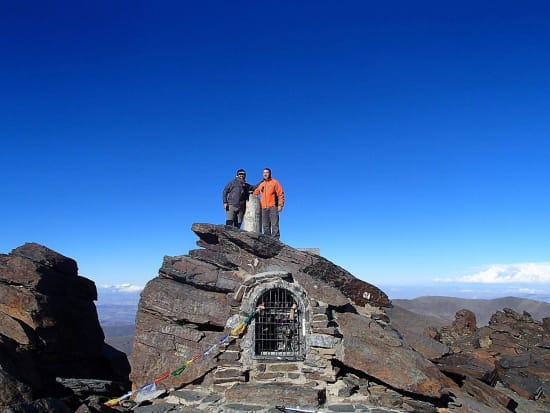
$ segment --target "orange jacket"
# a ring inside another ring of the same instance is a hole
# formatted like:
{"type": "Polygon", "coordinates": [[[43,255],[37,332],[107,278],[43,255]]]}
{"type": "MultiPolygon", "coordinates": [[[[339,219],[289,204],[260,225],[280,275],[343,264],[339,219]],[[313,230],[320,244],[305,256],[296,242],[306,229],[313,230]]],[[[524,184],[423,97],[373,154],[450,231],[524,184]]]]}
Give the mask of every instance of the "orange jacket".
{"type": "Polygon", "coordinates": [[[253,193],[254,196],[261,195],[260,204],[262,208],[267,208],[275,206],[283,207],[285,202],[284,193],[282,186],[276,179],[270,178],[267,180],[263,180],[256,188],[253,193]]]}

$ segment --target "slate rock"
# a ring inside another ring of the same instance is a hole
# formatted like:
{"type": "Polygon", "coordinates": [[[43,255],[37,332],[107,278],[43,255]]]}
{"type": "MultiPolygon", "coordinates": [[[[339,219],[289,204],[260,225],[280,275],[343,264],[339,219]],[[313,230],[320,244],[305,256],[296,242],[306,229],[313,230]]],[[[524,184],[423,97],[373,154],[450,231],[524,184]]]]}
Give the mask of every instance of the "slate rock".
{"type": "Polygon", "coordinates": [[[0,254],[0,362],[0,384],[6,391],[0,391],[0,408],[23,409],[48,412],[62,409],[56,397],[69,397],[73,391],[58,384],[55,377],[66,378],[120,380],[127,388],[130,367],[126,356],[114,349],[107,351],[95,304],[98,295],[93,281],[79,275],[76,261],[37,243],[27,243],[13,250],[8,254],[0,254]]]}

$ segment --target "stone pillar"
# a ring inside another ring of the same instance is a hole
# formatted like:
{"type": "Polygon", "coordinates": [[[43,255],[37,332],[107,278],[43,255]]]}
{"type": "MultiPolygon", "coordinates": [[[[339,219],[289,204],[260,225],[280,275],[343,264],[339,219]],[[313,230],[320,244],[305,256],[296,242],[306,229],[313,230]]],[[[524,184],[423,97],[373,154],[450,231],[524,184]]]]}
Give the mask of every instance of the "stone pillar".
{"type": "Polygon", "coordinates": [[[260,206],[259,199],[255,196],[250,195],[246,203],[246,208],[245,213],[243,219],[243,226],[245,231],[256,232],[261,233],[261,210],[260,206]]]}

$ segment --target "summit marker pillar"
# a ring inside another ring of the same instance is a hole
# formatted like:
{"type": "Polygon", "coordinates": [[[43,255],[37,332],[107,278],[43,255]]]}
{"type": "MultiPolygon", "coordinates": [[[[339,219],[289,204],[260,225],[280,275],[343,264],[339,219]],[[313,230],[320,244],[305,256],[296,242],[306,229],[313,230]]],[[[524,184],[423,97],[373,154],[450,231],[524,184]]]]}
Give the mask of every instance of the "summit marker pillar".
{"type": "Polygon", "coordinates": [[[261,210],[258,198],[250,194],[249,198],[246,203],[246,208],[245,213],[243,219],[244,229],[245,231],[256,232],[261,233],[261,210]]]}

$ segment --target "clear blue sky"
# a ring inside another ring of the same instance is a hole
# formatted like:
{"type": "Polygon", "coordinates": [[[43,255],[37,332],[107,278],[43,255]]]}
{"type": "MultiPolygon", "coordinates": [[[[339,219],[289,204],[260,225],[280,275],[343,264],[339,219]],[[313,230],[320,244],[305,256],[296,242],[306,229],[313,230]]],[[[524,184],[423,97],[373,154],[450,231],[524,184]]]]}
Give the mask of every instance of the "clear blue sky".
{"type": "Polygon", "coordinates": [[[239,168],[246,168],[251,183],[260,181],[262,168],[268,165],[284,186],[287,202],[281,217],[281,240],[294,247],[318,247],[324,256],[364,280],[386,288],[427,285],[451,281],[503,289],[514,282],[547,294],[550,290],[550,1],[503,1],[160,1],[127,1],[4,1],[0,6],[0,116],[2,193],[0,207],[0,252],[5,253],[26,242],[38,242],[77,260],[81,274],[101,285],[128,283],[142,286],[156,276],[164,255],[181,255],[196,247],[197,238],[190,228],[194,222],[224,223],[221,190],[239,168]]]}

